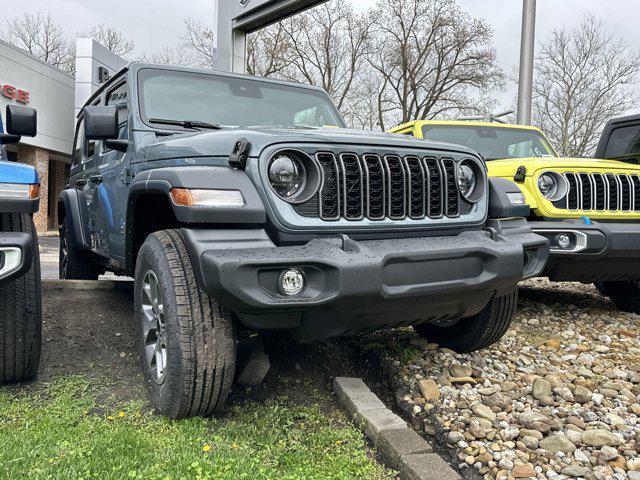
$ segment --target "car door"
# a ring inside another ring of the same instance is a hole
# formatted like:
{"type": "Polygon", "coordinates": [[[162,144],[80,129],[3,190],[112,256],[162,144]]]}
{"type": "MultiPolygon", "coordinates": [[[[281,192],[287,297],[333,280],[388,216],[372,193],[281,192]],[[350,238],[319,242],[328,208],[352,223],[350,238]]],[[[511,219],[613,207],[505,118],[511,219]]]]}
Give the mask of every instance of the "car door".
{"type": "MultiPolygon", "coordinates": [[[[97,252],[109,258],[116,268],[124,267],[123,263],[125,250],[124,234],[129,178],[128,172],[129,158],[128,154],[108,148],[104,142],[99,142],[96,157],[96,172],[92,179],[92,186],[94,193],[91,214],[96,232],[97,245],[97,252]]],[[[115,106],[118,116],[119,135],[118,140],[129,140],[129,124],[128,85],[124,76],[121,82],[115,81],[115,85],[105,93],[105,106],[115,106]]]]}
{"type": "Polygon", "coordinates": [[[95,244],[94,239],[92,234],[93,228],[89,212],[92,201],[93,192],[91,188],[90,178],[95,172],[95,141],[88,141],[85,136],[84,131],[84,119],[81,113],[77,121],[72,164],[70,174],[69,188],[73,188],[77,193],[81,220],[84,233],[84,241],[90,249],[95,249],[95,244]]]}

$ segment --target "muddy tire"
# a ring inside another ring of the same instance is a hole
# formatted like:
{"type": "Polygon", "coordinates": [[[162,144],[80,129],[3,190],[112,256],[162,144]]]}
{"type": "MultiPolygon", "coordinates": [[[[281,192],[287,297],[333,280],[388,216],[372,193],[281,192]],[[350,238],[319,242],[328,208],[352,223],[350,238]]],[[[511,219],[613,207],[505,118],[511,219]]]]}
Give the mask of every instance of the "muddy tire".
{"type": "Polygon", "coordinates": [[[59,278],[70,280],[97,280],[101,272],[98,266],[94,263],[86,252],[72,248],[71,233],[68,221],[68,217],[65,217],[59,232],[60,236],[59,257],[59,278]]]}
{"type": "Polygon", "coordinates": [[[607,295],[616,306],[622,311],[640,314],[640,281],[607,281],[605,282],[601,282],[602,288],[601,293],[607,295]]]}
{"type": "Polygon", "coordinates": [[[505,334],[509,327],[516,310],[517,302],[517,288],[514,291],[506,295],[493,298],[482,311],[472,317],[464,318],[451,325],[445,326],[434,324],[424,324],[414,326],[414,330],[420,335],[437,344],[460,353],[470,352],[486,348],[498,341],[505,334]]]}
{"type": "Polygon", "coordinates": [[[40,359],[42,318],[41,307],[41,284],[38,242],[37,236],[31,215],[14,213],[0,213],[0,231],[7,232],[24,232],[32,235],[32,249],[33,255],[31,268],[26,274],[0,287],[0,383],[18,382],[33,379],[36,375],[40,359]]]}
{"type": "Polygon", "coordinates": [[[230,313],[212,297],[204,293],[198,286],[182,236],[178,230],[165,230],[150,235],[141,247],[136,262],[134,299],[138,346],[145,381],[150,401],[159,412],[172,418],[180,418],[211,415],[223,407],[233,382],[236,359],[236,339],[234,323],[230,313]]]}

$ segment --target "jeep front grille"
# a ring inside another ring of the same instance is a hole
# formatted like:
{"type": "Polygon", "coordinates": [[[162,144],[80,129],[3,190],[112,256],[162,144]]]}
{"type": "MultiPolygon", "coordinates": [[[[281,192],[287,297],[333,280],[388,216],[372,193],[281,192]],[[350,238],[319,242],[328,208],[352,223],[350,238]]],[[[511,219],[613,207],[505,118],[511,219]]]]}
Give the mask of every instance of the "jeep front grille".
{"type": "Polygon", "coordinates": [[[450,158],[420,157],[411,155],[403,156],[395,154],[367,154],[319,152],[314,155],[322,170],[324,181],[320,192],[306,204],[296,206],[296,211],[302,215],[327,220],[359,220],[365,218],[371,220],[393,220],[435,218],[447,217],[455,218],[470,211],[472,206],[460,196],[457,185],[456,162],[450,158]]]}
{"type": "Polygon", "coordinates": [[[592,211],[620,211],[625,212],[640,211],[640,176],[634,175],[607,173],[574,173],[568,172],[563,175],[568,183],[568,192],[565,198],[553,203],[555,207],[569,210],[592,211]]]}

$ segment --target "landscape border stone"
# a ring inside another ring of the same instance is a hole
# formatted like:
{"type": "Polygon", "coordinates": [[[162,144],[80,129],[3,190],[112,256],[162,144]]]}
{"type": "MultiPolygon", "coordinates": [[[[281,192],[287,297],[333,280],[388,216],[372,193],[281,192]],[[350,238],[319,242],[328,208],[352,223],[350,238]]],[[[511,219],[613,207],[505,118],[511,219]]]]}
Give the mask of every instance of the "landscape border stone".
{"type": "Polygon", "coordinates": [[[362,379],[349,377],[335,377],[333,387],[338,401],[357,424],[363,428],[365,434],[376,448],[378,453],[386,465],[399,471],[403,480],[460,480],[460,475],[448,465],[446,461],[436,454],[428,443],[399,417],[386,407],[382,401],[369,389],[362,379]]]}

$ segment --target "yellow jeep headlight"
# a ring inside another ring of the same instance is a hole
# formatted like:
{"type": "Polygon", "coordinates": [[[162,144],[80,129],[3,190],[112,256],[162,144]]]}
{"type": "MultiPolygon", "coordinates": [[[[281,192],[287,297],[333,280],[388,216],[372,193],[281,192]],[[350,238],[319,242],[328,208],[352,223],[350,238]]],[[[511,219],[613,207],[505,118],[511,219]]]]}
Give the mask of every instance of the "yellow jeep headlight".
{"type": "Polygon", "coordinates": [[[540,192],[546,199],[552,202],[560,200],[566,196],[568,191],[568,184],[565,178],[561,175],[555,172],[546,171],[538,176],[537,185],[540,192]]]}

